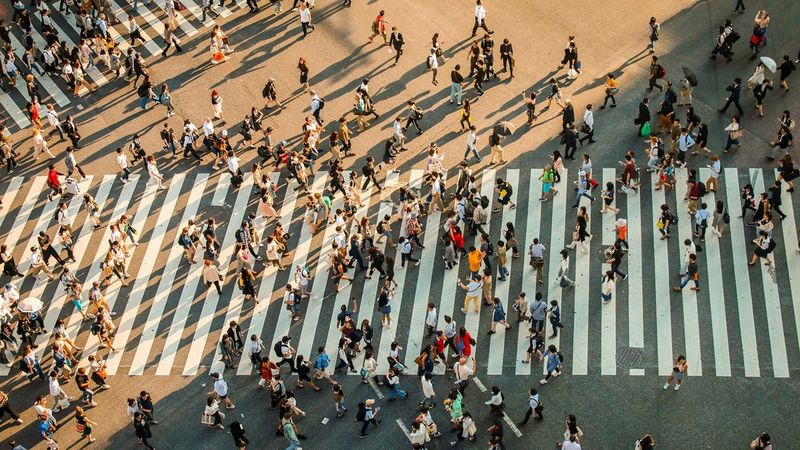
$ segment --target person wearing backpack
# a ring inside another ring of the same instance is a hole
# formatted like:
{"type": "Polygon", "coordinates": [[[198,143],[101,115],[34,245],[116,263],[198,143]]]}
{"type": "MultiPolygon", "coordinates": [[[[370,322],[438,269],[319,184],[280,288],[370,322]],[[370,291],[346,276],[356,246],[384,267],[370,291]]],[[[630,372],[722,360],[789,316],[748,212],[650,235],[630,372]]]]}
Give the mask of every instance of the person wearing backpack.
{"type": "Polygon", "coordinates": [[[666,73],[662,66],[658,62],[658,56],[652,56],[651,63],[649,69],[649,73],[648,82],[649,86],[647,90],[652,91],[654,87],[658,87],[659,91],[663,91],[663,86],[657,83],[658,79],[663,78],[666,73]]]}
{"type": "Polygon", "coordinates": [[[375,400],[373,399],[367,399],[363,402],[358,403],[358,410],[356,416],[356,421],[361,422],[362,426],[359,434],[359,438],[366,438],[368,426],[371,422],[376,428],[383,422],[374,418],[380,410],[380,407],[373,407],[375,400]]]}
{"type": "Polygon", "coordinates": [[[273,345],[273,349],[276,355],[280,360],[277,364],[279,367],[288,362],[290,369],[290,373],[294,373],[297,372],[294,361],[294,356],[296,352],[295,348],[291,344],[291,336],[285,336],[273,345]]]}
{"type": "Polygon", "coordinates": [[[557,377],[561,374],[561,370],[563,362],[563,356],[557,349],[555,345],[551,344],[548,348],[546,356],[546,364],[545,362],[547,373],[545,377],[539,381],[543,385],[548,383],[551,377],[557,377]]]}
{"type": "Polygon", "coordinates": [[[497,192],[497,196],[498,206],[493,209],[493,212],[496,213],[500,211],[504,205],[510,205],[511,210],[512,209],[516,208],[516,204],[511,200],[511,196],[513,193],[513,187],[508,181],[501,178],[497,178],[496,181],[495,191],[497,192]]]}

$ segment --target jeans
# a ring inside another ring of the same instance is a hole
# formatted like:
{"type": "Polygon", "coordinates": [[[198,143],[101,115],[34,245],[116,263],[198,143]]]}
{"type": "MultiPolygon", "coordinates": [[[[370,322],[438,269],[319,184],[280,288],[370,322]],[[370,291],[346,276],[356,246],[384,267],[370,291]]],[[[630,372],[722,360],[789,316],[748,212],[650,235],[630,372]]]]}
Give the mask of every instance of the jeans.
{"type": "Polygon", "coordinates": [[[372,418],[373,419],[366,420],[362,422],[362,426],[360,431],[360,435],[362,436],[366,436],[366,432],[369,424],[372,423],[376,428],[378,425],[378,423],[376,419],[372,418]]]}
{"type": "Polygon", "coordinates": [[[682,289],[687,285],[690,280],[694,282],[694,286],[699,289],[700,288],[700,284],[698,279],[693,279],[687,274],[684,278],[683,276],[680,286],[681,290],[682,289]]]}
{"type": "Polygon", "coordinates": [[[389,388],[387,395],[389,400],[394,400],[397,398],[403,398],[407,397],[407,393],[401,389],[399,388],[399,384],[395,384],[397,385],[390,385],[389,388]]]}
{"type": "Polygon", "coordinates": [[[667,224],[666,224],[664,228],[659,229],[659,232],[664,236],[665,236],[671,233],[669,233],[669,229],[672,223],[671,221],[667,224]]]}
{"type": "Polygon", "coordinates": [[[481,158],[478,152],[476,147],[467,146],[464,156],[464,160],[467,160],[470,154],[470,152],[479,160],[477,161],[481,161],[481,158]]]}
{"type": "Polygon", "coordinates": [[[460,105],[462,102],[463,89],[461,83],[452,83],[450,90],[450,103],[456,102],[460,105]]]}
{"type": "Polygon", "coordinates": [[[297,440],[290,440],[289,442],[289,446],[285,449],[288,450],[295,450],[301,448],[300,446],[300,442],[297,440]]]}
{"type": "Polygon", "coordinates": [[[505,279],[509,274],[509,273],[508,269],[504,266],[500,266],[498,269],[500,277],[498,278],[503,279],[505,279]]]}
{"type": "Polygon", "coordinates": [[[140,108],[143,110],[145,110],[148,102],[149,102],[150,98],[149,96],[145,96],[140,99],[140,108]]]}
{"type": "Polygon", "coordinates": [[[734,144],[738,147],[740,143],[738,139],[732,139],[728,133],[728,136],[726,140],[726,144],[724,150],[729,150],[734,144]]]}
{"type": "Polygon", "coordinates": [[[558,332],[558,328],[563,328],[564,326],[560,323],[560,318],[551,316],[550,321],[551,327],[552,325],[553,331],[552,335],[553,337],[557,336],[558,332]]]}
{"type": "Polygon", "coordinates": [[[94,392],[89,389],[86,389],[82,391],[82,399],[84,403],[90,403],[94,400],[93,399],[94,392]]]}
{"type": "Polygon", "coordinates": [[[586,191],[581,192],[579,191],[576,197],[575,203],[572,208],[576,208],[579,206],[580,198],[583,197],[589,198],[592,201],[594,201],[593,197],[586,191]]]}
{"type": "Polygon", "coordinates": [[[617,264],[612,264],[611,267],[612,271],[617,274],[624,278],[628,277],[627,276],[626,274],[621,271],[620,271],[618,262],[617,264]]]}

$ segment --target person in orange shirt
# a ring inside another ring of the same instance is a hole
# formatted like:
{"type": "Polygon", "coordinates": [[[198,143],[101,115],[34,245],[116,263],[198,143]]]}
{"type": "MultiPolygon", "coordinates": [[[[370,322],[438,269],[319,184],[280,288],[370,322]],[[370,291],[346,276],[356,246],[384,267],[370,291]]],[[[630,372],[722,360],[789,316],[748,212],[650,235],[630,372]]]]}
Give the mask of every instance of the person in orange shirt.
{"type": "Polygon", "coordinates": [[[621,249],[622,249],[624,245],[624,251],[628,251],[629,246],[627,240],[628,227],[626,219],[620,218],[615,221],[615,229],[617,237],[615,244],[621,249]]]}
{"type": "Polygon", "coordinates": [[[474,279],[479,276],[482,261],[485,255],[482,251],[478,249],[474,246],[469,247],[468,259],[470,272],[470,276],[474,279]]]}

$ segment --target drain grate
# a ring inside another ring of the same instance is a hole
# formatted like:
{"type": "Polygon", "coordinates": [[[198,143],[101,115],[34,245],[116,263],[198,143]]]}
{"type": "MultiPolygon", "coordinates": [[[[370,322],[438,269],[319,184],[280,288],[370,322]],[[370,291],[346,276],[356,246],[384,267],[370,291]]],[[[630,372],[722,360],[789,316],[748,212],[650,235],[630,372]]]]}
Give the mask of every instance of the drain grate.
{"type": "Polygon", "coordinates": [[[618,367],[626,369],[632,369],[639,368],[644,360],[644,356],[642,350],[640,349],[629,347],[620,347],[616,353],[616,363],[618,367]]]}

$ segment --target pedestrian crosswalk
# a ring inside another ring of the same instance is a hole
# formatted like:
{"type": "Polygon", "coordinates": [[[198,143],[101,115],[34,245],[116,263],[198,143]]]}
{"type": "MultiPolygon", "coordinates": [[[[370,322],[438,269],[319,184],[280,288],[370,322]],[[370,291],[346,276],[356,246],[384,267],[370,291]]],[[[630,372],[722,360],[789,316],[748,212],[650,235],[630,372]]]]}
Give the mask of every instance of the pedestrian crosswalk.
{"type": "MultiPolygon", "coordinates": [[[[0,93],[0,103],[6,120],[5,125],[11,129],[16,128],[23,129],[32,125],[27,110],[27,104],[31,99],[23,76],[34,73],[39,90],[40,116],[44,117],[46,113],[45,104],[53,103],[57,111],[67,109],[74,100],[73,94],[60,74],[45,73],[40,54],[47,45],[47,38],[42,29],[41,15],[32,13],[31,36],[35,45],[34,56],[37,60],[32,71],[24,63],[25,44],[25,31],[12,24],[10,36],[12,49],[15,56],[18,75],[15,86],[11,87],[4,79],[4,88],[7,92],[0,93]]],[[[129,16],[133,18],[144,40],[133,47],[146,59],[159,54],[163,51],[164,24],[170,19],[165,0],[154,0],[137,6],[135,12],[130,3],[124,0],[108,0],[111,11],[119,22],[107,26],[108,34],[118,45],[123,57],[131,46],[129,16]]],[[[192,38],[203,29],[213,27],[217,22],[209,16],[202,22],[202,2],[198,0],[184,0],[185,10],[174,12],[176,35],[179,39],[192,38]]],[[[54,28],[58,33],[58,39],[72,48],[81,43],[81,32],[76,23],[75,11],[68,13],[54,6],[49,8],[54,28]]],[[[103,86],[115,78],[114,71],[107,67],[101,55],[92,54],[91,63],[85,66],[85,78],[93,88],[103,86]]],[[[244,7],[244,3],[219,9],[220,17],[226,17],[244,7]]],[[[84,86],[77,92],[81,97],[89,92],[84,86]]]]}
{"type": "MultiPolygon", "coordinates": [[[[127,184],[112,175],[87,177],[80,182],[81,192],[95,196],[104,225],[129,215],[138,245],[129,244],[128,288],[115,279],[105,290],[105,298],[116,315],[112,349],[102,348],[79,312],[66,300],[62,285],[43,276],[13,279],[24,296],[42,298],[45,328],[51,331],[59,318],[65,322],[67,333],[83,349],[81,362],[96,352],[107,360],[109,375],[194,375],[206,371],[229,371],[243,376],[255,373],[247,353],[242,355],[236,369],[225,369],[219,343],[231,320],[240,324],[246,339],[258,335],[271,355],[273,344],[286,334],[292,337],[299,354],[312,359],[323,345],[335,364],[339,334],[336,321],[341,305],[358,304],[352,318],[359,324],[366,319],[374,326],[373,345],[380,372],[389,368],[385,358],[393,341],[401,346],[400,360],[413,369],[415,356],[432,341],[424,329],[428,302],[436,305],[440,329],[447,314],[473,335],[479,375],[530,375],[543,370],[539,362],[523,363],[529,323],[517,321],[511,306],[521,291],[531,299],[538,290],[547,301],[558,300],[565,328],[546,340],[567,355],[567,373],[579,376],[622,376],[668,375],[678,354],[686,355],[690,376],[787,378],[800,363],[800,285],[792,270],[800,261],[791,194],[783,192],[783,210],[789,216],[774,229],[776,282],[764,265],[747,266],[756,230],[739,217],[739,188],[750,182],[759,193],[776,178],[764,169],[725,169],[718,192],[710,192],[701,200],[711,206],[721,199],[730,211],[731,220],[719,238],[709,231],[698,257],[701,290],[674,292],[683,259],[681,241],[692,236],[694,221],[684,200],[687,171],[678,169],[676,191],[655,190],[655,179],[644,179],[640,192],[617,196],[612,204],[621,212],[600,214],[599,193],[578,203],[589,210],[591,241],[570,251],[569,277],[578,284],[562,289],[557,282],[562,250],[571,241],[575,220],[570,176],[576,173],[564,170],[557,194],[549,201],[540,201],[542,169],[485,169],[479,176],[479,192],[495,202],[494,180],[501,176],[515,186],[513,201],[519,206],[491,213],[484,228],[493,242],[503,240],[507,222],[513,224],[522,258],[508,258],[509,278],[498,281],[496,261],[492,259],[494,296],[500,299],[512,328],[497,327],[495,334],[487,335],[493,316],[485,305],[479,313],[461,313],[464,292],[455,282],[467,277],[466,259],[449,271],[441,261],[444,212],[435,211],[422,217],[424,249],[414,250],[421,263],[400,268],[401,253],[384,242],[375,244],[395,259],[396,294],[391,303],[391,324],[381,327],[376,298],[384,281],[376,275],[367,280],[355,267],[346,274],[355,279],[336,292],[328,272],[328,259],[335,230],[329,226],[315,234],[303,219],[307,195],[293,190],[297,183],[270,175],[280,187],[274,204],[289,238],[289,252],[281,261],[287,270],[257,265],[256,293],[260,303],[246,302],[235,280],[235,231],[259,200],[250,177],[237,189],[227,174],[174,174],[164,191],[135,174],[127,184]],[[202,283],[202,264],[188,264],[176,240],[190,218],[202,223],[213,216],[222,247],[217,262],[225,278],[222,296],[202,283]],[[627,219],[629,249],[621,268],[629,277],[617,280],[611,303],[603,305],[600,298],[601,275],[610,268],[603,253],[616,239],[615,218],[627,219]],[[282,301],[286,284],[293,282],[296,266],[307,267],[313,275],[310,298],[301,303],[302,319],[294,322],[282,301]],[[535,236],[546,246],[544,283],[539,284],[528,262],[527,249],[535,236]],[[664,203],[680,216],[671,239],[661,240],[655,224],[664,203]],[[619,358],[634,351],[638,358],[619,358]]],[[[3,187],[4,214],[0,220],[0,236],[24,271],[39,232],[56,233],[54,214],[59,200],[48,201],[45,177],[16,178],[3,187]]],[[[106,228],[95,230],[79,195],[67,200],[77,262],[68,264],[84,285],[84,298],[93,281],[99,281],[110,235],[106,228]]],[[[384,215],[394,216],[393,237],[403,234],[406,226],[399,212],[396,189],[404,186],[426,198],[429,190],[424,170],[410,170],[405,174],[387,173],[384,190],[364,187],[355,217],[369,217],[373,225],[384,215]]],[[[256,217],[255,228],[262,240],[272,234],[276,221],[256,217]]],[[[616,180],[617,168],[604,168],[595,175],[602,185],[616,180]]],[[[311,192],[322,192],[330,179],[322,171],[314,177],[311,192]]],[[[36,352],[49,365],[48,335],[41,335],[36,352]]],[[[0,375],[17,375],[16,367],[0,366],[0,375]]],[[[466,246],[479,245],[478,236],[466,235],[466,246]]],[[[333,200],[333,210],[342,207],[342,195],[333,200]]],[[[363,353],[354,358],[359,370],[363,353]]]]}

